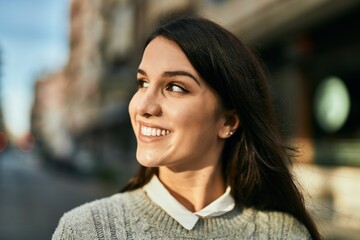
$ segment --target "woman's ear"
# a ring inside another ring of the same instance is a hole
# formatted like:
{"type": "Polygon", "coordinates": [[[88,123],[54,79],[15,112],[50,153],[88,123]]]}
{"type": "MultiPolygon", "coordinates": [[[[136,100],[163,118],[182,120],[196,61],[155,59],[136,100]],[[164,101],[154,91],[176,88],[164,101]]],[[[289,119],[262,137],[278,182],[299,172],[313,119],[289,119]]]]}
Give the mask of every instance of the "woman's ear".
{"type": "Polygon", "coordinates": [[[224,121],[222,126],[220,129],[218,136],[223,139],[225,139],[231,137],[236,131],[240,125],[240,121],[239,117],[235,111],[233,110],[229,110],[231,111],[227,111],[224,115],[224,121]]]}

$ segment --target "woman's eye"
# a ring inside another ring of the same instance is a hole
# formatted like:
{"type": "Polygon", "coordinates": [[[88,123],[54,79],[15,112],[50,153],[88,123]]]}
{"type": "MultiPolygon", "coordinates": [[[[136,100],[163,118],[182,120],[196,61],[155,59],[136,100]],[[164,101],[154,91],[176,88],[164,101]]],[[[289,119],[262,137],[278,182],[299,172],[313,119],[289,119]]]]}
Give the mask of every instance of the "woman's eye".
{"type": "Polygon", "coordinates": [[[177,84],[172,83],[168,85],[167,90],[174,92],[183,93],[188,93],[189,91],[184,87],[178,84],[177,84]]]}
{"type": "Polygon", "coordinates": [[[149,87],[149,83],[147,81],[143,80],[137,80],[137,84],[139,89],[142,88],[148,88],[149,87]]]}

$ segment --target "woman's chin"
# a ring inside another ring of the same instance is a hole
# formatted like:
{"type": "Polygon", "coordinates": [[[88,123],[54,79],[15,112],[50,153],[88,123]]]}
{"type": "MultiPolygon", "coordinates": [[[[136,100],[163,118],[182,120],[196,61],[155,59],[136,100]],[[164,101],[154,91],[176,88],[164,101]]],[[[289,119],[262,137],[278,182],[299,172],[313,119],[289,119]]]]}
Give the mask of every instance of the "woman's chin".
{"type": "Polygon", "coordinates": [[[159,165],[159,157],[158,157],[151,153],[137,153],[137,157],[136,155],[137,160],[139,163],[140,164],[145,167],[158,167],[159,165]]]}

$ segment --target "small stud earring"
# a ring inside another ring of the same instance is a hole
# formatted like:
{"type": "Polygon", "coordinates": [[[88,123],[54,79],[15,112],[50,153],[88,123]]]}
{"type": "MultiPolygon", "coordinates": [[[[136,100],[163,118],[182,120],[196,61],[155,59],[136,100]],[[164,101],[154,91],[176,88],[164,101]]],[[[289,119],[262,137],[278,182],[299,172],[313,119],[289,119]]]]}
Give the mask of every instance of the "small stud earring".
{"type": "Polygon", "coordinates": [[[231,131],[230,131],[226,134],[229,136],[230,136],[234,133],[231,131]]]}

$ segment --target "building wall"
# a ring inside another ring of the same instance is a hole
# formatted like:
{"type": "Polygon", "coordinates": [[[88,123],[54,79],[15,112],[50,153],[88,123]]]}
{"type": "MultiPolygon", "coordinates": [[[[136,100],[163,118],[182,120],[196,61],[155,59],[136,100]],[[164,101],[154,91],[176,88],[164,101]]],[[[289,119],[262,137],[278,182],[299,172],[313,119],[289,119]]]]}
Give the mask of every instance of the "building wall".
{"type": "Polygon", "coordinates": [[[38,80],[35,87],[36,89],[34,104],[32,111],[32,130],[37,137],[40,144],[42,143],[47,152],[51,153],[56,159],[66,159],[73,153],[73,146],[72,139],[69,133],[66,118],[66,107],[65,103],[66,99],[66,87],[67,82],[63,72],[59,72],[44,76],[42,79],[38,80]]]}

